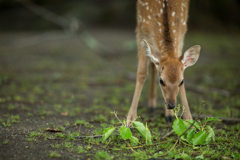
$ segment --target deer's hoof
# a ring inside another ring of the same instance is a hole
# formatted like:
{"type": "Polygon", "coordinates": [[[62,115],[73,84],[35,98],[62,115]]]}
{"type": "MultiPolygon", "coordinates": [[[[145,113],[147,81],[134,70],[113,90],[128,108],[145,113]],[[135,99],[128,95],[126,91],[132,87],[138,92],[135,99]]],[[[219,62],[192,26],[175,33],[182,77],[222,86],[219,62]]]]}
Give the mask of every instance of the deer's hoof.
{"type": "Polygon", "coordinates": [[[155,112],[155,107],[149,107],[148,109],[151,114],[155,112]]]}
{"type": "Polygon", "coordinates": [[[167,116],[166,119],[167,124],[168,123],[172,123],[173,121],[173,116],[167,116]]]}

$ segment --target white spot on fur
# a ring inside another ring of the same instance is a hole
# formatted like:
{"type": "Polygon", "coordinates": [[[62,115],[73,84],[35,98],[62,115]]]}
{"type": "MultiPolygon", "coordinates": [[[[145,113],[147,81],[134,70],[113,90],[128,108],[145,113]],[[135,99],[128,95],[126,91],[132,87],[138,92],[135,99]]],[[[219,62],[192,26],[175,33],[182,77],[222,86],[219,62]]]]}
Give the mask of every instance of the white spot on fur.
{"type": "Polygon", "coordinates": [[[174,17],[175,16],[175,12],[172,12],[172,16],[174,17]]]}
{"type": "Polygon", "coordinates": [[[163,10],[164,9],[160,9],[160,13],[162,14],[163,10]]]}
{"type": "Polygon", "coordinates": [[[146,9],[149,10],[149,6],[147,6],[146,9]]]}
{"type": "Polygon", "coordinates": [[[161,34],[162,30],[162,29],[160,28],[159,30],[161,34]]]}
{"type": "Polygon", "coordinates": [[[162,39],[159,43],[159,45],[161,45],[163,41],[162,39]]]}
{"type": "Polygon", "coordinates": [[[162,23],[158,22],[158,25],[161,26],[161,24],[162,23]]]}
{"type": "Polygon", "coordinates": [[[149,14],[148,18],[151,19],[151,16],[149,14]]]}
{"type": "Polygon", "coordinates": [[[183,25],[186,25],[186,22],[184,20],[183,25]]]}
{"type": "Polygon", "coordinates": [[[175,31],[177,30],[173,30],[173,33],[177,32],[175,31]]]}
{"type": "Polygon", "coordinates": [[[140,14],[139,16],[139,22],[143,21],[142,20],[142,16],[140,14]]]}
{"type": "Polygon", "coordinates": [[[163,2],[163,7],[164,9],[165,5],[163,2]]]}
{"type": "Polygon", "coordinates": [[[145,19],[143,17],[143,22],[145,22],[145,19]]]}
{"type": "Polygon", "coordinates": [[[150,24],[148,23],[150,22],[146,21],[147,24],[150,24]]]}
{"type": "Polygon", "coordinates": [[[176,23],[172,22],[172,26],[176,25],[174,24],[176,23]]]}

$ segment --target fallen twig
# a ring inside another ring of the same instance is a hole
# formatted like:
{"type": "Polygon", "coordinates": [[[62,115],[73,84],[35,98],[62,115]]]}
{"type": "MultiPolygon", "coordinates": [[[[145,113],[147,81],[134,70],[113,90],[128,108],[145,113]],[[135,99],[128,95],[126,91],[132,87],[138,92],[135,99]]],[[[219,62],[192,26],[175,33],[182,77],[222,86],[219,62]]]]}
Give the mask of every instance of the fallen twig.
{"type": "Polygon", "coordinates": [[[226,90],[222,89],[215,88],[211,88],[207,87],[209,88],[204,88],[204,87],[189,83],[186,84],[186,89],[194,91],[200,93],[208,93],[206,92],[217,93],[219,95],[228,97],[230,96],[230,92],[226,90]]]}
{"type": "Polygon", "coordinates": [[[80,131],[82,124],[80,124],[78,132],[80,133],[80,131]]]}
{"type": "Polygon", "coordinates": [[[86,27],[83,22],[82,22],[78,19],[74,17],[70,19],[60,16],[36,4],[28,0],[14,0],[17,2],[21,4],[28,9],[37,15],[59,26],[64,30],[71,33],[72,34],[77,36],[91,49],[95,51],[103,51],[109,53],[115,53],[115,51],[109,49],[109,47],[107,47],[102,44],[93,36],[87,31],[86,27]]]}
{"type": "MultiPolygon", "coordinates": [[[[89,138],[99,138],[103,136],[104,135],[95,135],[91,136],[73,136],[78,139],[89,138]]],[[[112,135],[115,136],[120,136],[118,134],[116,135],[112,135]]]]}
{"type": "Polygon", "coordinates": [[[62,139],[58,138],[47,137],[47,139],[52,140],[60,140],[62,139]]]}
{"type": "Polygon", "coordinates": [[[175,132],[172,130],[171,131],[167,133],[159,139],[162,140],[166,139],[165,138],[169,136],[173,133],[175,132]]]}
{"type": "Polygon", "coordinates": [[[56,129],[47,128],[46,131],[53,132],[62,132],[64,130],[56,129]]]}

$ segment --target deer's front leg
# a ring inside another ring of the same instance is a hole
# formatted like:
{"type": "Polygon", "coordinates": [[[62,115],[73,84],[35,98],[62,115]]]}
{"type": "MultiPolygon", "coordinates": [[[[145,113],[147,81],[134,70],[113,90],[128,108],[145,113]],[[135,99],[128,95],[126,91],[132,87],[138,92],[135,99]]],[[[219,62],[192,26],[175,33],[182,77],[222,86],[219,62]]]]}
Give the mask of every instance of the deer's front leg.
{"type": "Polygon", "coordinates": [[[183,118],[184,120],[189,119],[193,120],[192,119],[192,117],[188,103],[185,91],[185,87],[183,83],[180,87],[180,96],[182,104],[185,108],[184,115],[183,113],[183,118]]]}
{"type": "Polygon", "coordinates": [[[139,53],[139,59],[137,75],[135,90],[132,102],[131,107],[128,113],[127,120],[127,126],[131,126],[131,122],[135,120],[137,116],[137,110],[139,99],[141,94],[142,88],[144,84],[148,74],[148,68],[147,70],[148,64],[148,59],[145,55],[141,49],[141,53],[139,53]]]}

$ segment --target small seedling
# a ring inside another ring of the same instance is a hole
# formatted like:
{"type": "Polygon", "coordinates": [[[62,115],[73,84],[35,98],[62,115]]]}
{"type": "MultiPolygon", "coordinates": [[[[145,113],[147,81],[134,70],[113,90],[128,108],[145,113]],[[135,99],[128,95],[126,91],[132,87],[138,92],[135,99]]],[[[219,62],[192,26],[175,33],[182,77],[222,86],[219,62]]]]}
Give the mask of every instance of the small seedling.
{"type": "Polygon", "coordinates": [[[20,121],[19,115],[11,115],[11,118],[10,116],[12,123],[19,123],[20,121]]]}
{"type": "Polygon", "coordinates": [[[6,127],[10,127],[11,126],[9,118],[6,123],[4,122],[2,122],[3,126],[6,127]]]}
{"type": "Polygon", "coordinates": [[[53,148],[60,148],[61,146],[62,145],[58,144],[53,145],[55,144],[51,144],[49,145],[53,148]]]}
{"type": "Polygon", "coordinates": [[[62,156],[58,153],[54,151],[51,151],[49,155],[49,157],[56,157],[57,158],[62,156]]]}
{"type": "Polygon", "coordinates": [[[81,146],[78,146],[77,149],[77,153],[79,154],[87,152],[88,151],[84,151],[86,150],[81,146]]]}
{"type": "Polygon", "coordinates": [[[101,152],[97,152],[95,156],[96,159],[109,159],[107,160],[113,159],[113,156],[110,156],[107,152],[103,151],[99,151],[101,152]]]}
{"type": "Polygon", "coordinates": [[[37,137],[41,136],[41,133],[37,132],[31,132],[29,136],[32,137],[37,137]]]}
{"type": "Polygon", "coordinates": [[[35,138],[27,138],[27,141],[32,142],[33,141],[37,141],[37,139],[35,138]]]}
{"type": "MultiPolygon", "coordinates": [[[[113,113],[122,125],[123,126],[117,127],[113,127],[107,128],[104,130],[102,140],[104,141],[109,138],[110,135],[117,129],[117,130],[120,134],[119,138],[123,140],[130,140],[131,145],[134,146],[138,144],[139,142],[138,138],[132,135],[132,133],[130,129],[126,126],[126,122],[124,120],[123,122],[119,120],[119,119],[116,112],[113,112],[113,113]]],[[[151,134],[147,126],[148,125],[144,126],[143,123],[136,121],[134,121],[132,122],[133,126],[137,131],[144,139],[146,144],[152,144],[151,135],[151,134]]]]}
{"type": "Polygon", "coordinates": [[[4,141],[3,142],[4,145],[8,144],[8,140],[6,140],[4,141]]]}

